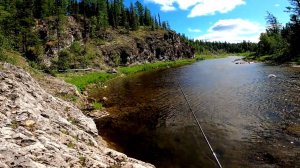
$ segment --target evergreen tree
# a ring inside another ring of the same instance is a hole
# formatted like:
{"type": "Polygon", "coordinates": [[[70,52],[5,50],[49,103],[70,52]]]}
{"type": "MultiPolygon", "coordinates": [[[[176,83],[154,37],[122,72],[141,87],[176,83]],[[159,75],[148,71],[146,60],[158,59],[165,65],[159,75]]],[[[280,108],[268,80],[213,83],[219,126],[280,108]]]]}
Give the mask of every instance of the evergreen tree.
{"type": "Polygon", "coordinates": [[[144,24],[144,8],[142,4],[138,1],[136,1],[135,6],[137,12],[139,23],[139,25],[143,26],[144,24]]]}
{"type": "Polygon", "coordinates": [[[43,16],[43,3],[46,3],[42,0],[35,0],[34,3],[34,14],[35,18],[41,19],[43,16]]]}
{"type": "Polygon", "coordinates": [[[130,20],[129,24],[130,22],[130,28],[131,26],[132,30],[137,30],[138,28],[138,16],[135,8],[134,7],[134,6],[131,2],[130,7],[130,12],[129,10],[130,16],[130,20]]]}
{"type": "Polygon", "coordinates": [[[299,47],[300,41],[300,0],[289,0],[291,5],[290,7],[287,7],[288,11],[290,14],[290,19],[291,23],[289,25],[289,29],[291,30],[290,37],[288,38],[290,45],[290,51],[291,57],[293,57],[297,58],[300,63],[300,51],[299,47]]]}
{"type": "Polygon", "coordinates": [[[267,28],[267,32],[273,34],[279,34],[281,30],[282,27],[280,23],[279,23],[277,18],[272,14],[268,12],[267,11],[267,16],[266,18],[268,26],[267,28]]]}
{"type": "Polygon", "coordinates": [[[144,24],[147,26],[151,26],[152,22],[151,14],[149,9],[147,8],[145,8],[144,13],[144,24]]]}
{"type": "Polygon", "coordinates": [[[16,31],[18,32],[20,40],[22,44],[21,47],[21,51],[25,53],[26,52],[28,51],[28,47],[30,39],[30,37],[32,34],[32,29],[31,29],[35,24],[35,22],[33,16],[33,8],[34,4],[33,0],[19,0],[16,5],[17,9],[16,17],[18,20],[17,30],[16,31]]]}
{"type": "Polygon", "coordinates": [[[108,17],[107,8],[106,4],[107,5],[105,0],[97,0],[97,25],[98,23],[97,27],[100,29],[106,29],[108,25],[108,17]]]}
{"type": "Polygon", "coordinates": [[[161,21],[160,14],[158,14],[158,19],[159,27],[162,27],[162,25],[161,21]]]}

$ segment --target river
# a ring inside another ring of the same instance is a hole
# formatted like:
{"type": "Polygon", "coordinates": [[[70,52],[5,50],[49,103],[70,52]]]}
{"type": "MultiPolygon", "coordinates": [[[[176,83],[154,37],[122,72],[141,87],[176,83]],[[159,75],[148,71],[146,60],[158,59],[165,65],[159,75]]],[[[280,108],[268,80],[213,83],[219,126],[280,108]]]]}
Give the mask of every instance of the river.
{"type": "Polygon", "coordinates": [[[186,66],[138,74],[112,81],[106,89],[95,90],[91,97],[100,101],[104,96],[109,99],[105,103],[106,110],[112,115],[96,120],[100,135],[109,142],[110,146],[130,156],[153,164],[159,168],[182,168],[217,167],[213,157],[195,121],[179,88],[180,84],[190,104],[205,132],[223,167],[300,167],[300,69],[281,66],[272,66],[261,63],[247,64],[235,64],[231,62],[238,57],[226,57],[228,58],[202,61],[186,66]],[[277,77],[267,77],[274,73],[277,77]]]}

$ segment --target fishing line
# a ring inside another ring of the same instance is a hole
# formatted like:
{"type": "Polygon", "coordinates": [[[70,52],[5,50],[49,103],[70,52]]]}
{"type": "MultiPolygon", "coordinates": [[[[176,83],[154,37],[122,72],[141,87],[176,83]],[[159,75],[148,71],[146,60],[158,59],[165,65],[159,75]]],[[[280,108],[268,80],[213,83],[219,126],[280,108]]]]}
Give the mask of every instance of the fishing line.
{"type": "Polygon", "coordinates": [[[217,164],[220,168],[222,168],[222,166],[218,158],[211,145],[202,127],[195,114],[191,107],[191,106],[187,98],[187,97],[184,92],[179,82],[178,81],[178,85],[181,91],[182,95],[183,95],[186,102],[189,108],[189,109],[193,115],[194,119],[196,120],[197,124],[200,129],[202,134],[205,139],[205,140],[209,147],[214,157],[217,164]]]}

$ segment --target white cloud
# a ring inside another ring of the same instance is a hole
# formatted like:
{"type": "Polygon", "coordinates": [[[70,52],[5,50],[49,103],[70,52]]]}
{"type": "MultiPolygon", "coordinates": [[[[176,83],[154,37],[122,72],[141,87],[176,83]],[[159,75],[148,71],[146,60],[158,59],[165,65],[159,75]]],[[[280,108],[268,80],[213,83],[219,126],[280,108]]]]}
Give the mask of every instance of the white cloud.
{"type": "Polygon", "coordinates": [[[277,7],[280,7],[280,4],[276,4],[273,6],[277,7]]]}
{"type": "Polygon", "coordinates": [[[203,0],[145,0],[145,2],[152,2],[161,6],[161,10],[164,11],[168,11],[168,9],[175,9],[177,8],[173,5],[177,4],[180,9],[185,10],[192,6],[193,6],[202,1],[203,0]]]}
{"type": "Polygon", "coordinates": [[[246,4],[247,3],[243,0],[205,0],[201,0],[201,3],[194,6],[189,15],[187,16],[190,17],[203,16],[208,15],[212,15],[216,14],[216,12],[222,13],[226,13],[232,10],[237,6],[246,4]]]}
{"type": "Polygon", "coordinates": [[[188,17],[192,17],[208,15],[213,15],[218,12],[221,13],[226,13],[234,9],[236,6],[246,4],[245,0],[144,0],[147,2],[151,2],[160,5],[162,11],[172,11],[177,9],[176,6],[178,6],[178,8],[182,10],[186,10],[191,8],[191,11],[188,17]]]}
{"type": "Polygon", "coordinates": [[[261,25],[257,23],[246,20],[240,19],[228,19],[226,20],[220,20],[208,29],[207,34],[201,36],[196,38],[196,39],[208,41],[219,41],[235,43],[236,42],[240,42],[244,40],[254,42],[258,42],[259,40],[260,33],[264,31],[265,28],[261,25]]]}
{"type": "Polygon", "coordinates": [[[161,9],[161,10],[165,12],[177,10],[176,9],[174,6],[164,5],[166,6],[162,6],[161,9]]]}
{"type": "Polygon", "coordinates": [[[188,32],[194,33],[198,33],[202,32],[200,29],[196,29],[188,28],[188,32]]]}

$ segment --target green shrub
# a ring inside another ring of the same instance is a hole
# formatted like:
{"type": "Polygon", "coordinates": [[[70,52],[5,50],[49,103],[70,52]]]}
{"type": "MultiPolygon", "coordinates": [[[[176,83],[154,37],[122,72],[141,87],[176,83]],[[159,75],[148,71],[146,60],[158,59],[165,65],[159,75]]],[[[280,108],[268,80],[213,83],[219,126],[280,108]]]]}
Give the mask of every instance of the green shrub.
{"type": "Polygon", "coordinates": [[[101,110],[103,108],[103,104],[98,102],[93,102],[92,105],[93,109],[97,110],[101,110]]]}
{"type": "Polygon", "coordinates": [[[70,52],[66,50],[63,50],[59,52],[58,60],[57,65],[59,70],[66,70],[70,68],[71,60],[72,62],[71,57],[72,59],[70,52]]]}
{"type": "Polygon", "coordinates": [[[70,48],[70,52],[75,53],[77,55],[82,55],[83,51],[82,47],[81,46],[80,42],[76,41],[74,42],[73,42],[70,48]]]}

